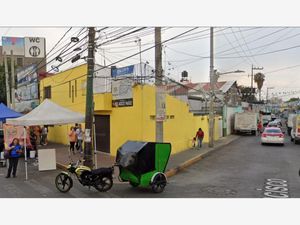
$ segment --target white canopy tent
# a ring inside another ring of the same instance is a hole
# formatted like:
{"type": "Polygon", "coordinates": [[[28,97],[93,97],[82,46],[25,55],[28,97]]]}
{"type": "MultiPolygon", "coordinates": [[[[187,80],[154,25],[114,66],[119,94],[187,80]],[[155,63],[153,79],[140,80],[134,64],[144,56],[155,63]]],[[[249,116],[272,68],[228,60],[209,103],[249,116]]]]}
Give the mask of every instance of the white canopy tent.
{"type": "Polygon", "coordinates": [[[60,125],[76,123],[80,123],[84,122],[85,118],[82,114],[72,111],[57,104],[47,99],[45,99],[39,106],[34,109],[29,113],[21,117],[14,119],[7,119],[6,124],[18,126],[24,126],[24,132],[25,138],[24,136],[25,144],[24,142],[25,150],[25,164],[26,180],[28,179],[27,164],[27,157],[26,138],[27,136],[25,127],[28,126],[52,125],[60,125]]]}

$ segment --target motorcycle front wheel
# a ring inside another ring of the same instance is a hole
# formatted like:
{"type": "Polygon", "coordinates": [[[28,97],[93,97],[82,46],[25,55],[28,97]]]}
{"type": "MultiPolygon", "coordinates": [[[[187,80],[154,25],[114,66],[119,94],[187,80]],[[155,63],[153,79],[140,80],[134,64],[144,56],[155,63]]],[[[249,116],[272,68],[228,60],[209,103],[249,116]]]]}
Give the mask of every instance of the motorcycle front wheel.
{"type": "Polygon", "coordinates": [[[64,193],[68,192],[72,187],[73,185],[73,181],[71,177],[64,173],[61,173],[57,175],[55,181],[56,188],[61,192],[64,193]]]}
{"type": "Polygon", "coordinates": [[[111,189],[113,185],[113,181],[111,177],[97,177],[95,181],[94,188],[95,186],[95,189],[101,192],[105,192],[111,189]]]}

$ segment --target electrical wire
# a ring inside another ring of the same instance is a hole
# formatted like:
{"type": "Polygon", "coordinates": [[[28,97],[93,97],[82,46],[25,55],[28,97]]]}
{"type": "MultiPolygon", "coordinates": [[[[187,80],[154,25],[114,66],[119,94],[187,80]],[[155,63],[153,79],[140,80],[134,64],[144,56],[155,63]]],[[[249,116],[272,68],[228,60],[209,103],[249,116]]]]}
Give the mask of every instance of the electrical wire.
{"type": "MultiPolygon", "coordinates": [[[[124,61],[141,53],[149,50],[157,46],[159,44],[154,44],[156,45],[154,45],[143,50],[134,54],[128,56],[113,63],[96,70],[93,71],[96,72],[102,70],[120,62],[124,61]]],[[[185,34],[197,29],[199,27],[194,27],[196,28],[189,29],[189,30],[179,34],[161,42],[160,44],[162,45],[164,43],[168,42],[177,38],[185,34]]],[[[52,88],[60,86],[64,84],[65,82],[62,82],[62,83],[55,85],[51,86],[52,88]]],[[[74,80],[85,76],[88,74],[84,74],[74,79],[71,79],[74,80]]],[[[70,80],[69,81],[66,81],[69,82],[70,80]]]]}

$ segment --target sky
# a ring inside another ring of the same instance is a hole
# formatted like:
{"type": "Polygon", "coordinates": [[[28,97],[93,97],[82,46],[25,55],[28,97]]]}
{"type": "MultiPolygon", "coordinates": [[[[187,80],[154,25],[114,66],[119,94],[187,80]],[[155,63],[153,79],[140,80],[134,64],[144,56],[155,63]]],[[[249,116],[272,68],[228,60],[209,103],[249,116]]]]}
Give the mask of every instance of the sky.
{"type": "MultiPolygon", "coordinates": [[[[245,71],[242,73],[233,73],[220,76],[219,81],[230,80],[237,80],[238,84],[250,86],[250,82],[251,66],[258,67],[263,67],[263,70],[255,70],[254,73],[261,72],[265,74],[266,78],[263,88],[262,95],[265,99],[267,87],[269,90],[269,97],[276,96],[286,99],[300,96],[300,80],[298,75],[300,71],[300,27],[214,27],[214,68],[221,73],[239,70],[245,71]]],[[[166,75],[179,81],[182,71],[186,70],[192,82],[205,82],[209,81],[209,52],[210,42],[209,27],[199,27],[195,29],[192,27],[162,27],[162,41],[165,41],[178,35],[184,32],[188,32],[163,44],[163,67],[166,71],[166,75]]],[[[141,49],[144,50],[154,45],[154,28],[149,27],[132,35],[98,47],[96,54],[96,63],[103,65],[108,65],[117,61],[125,57],[139,52],[139,38],[141,41],[141,49]]],[[[48,53],[70,27],[0,27],[0,36],[10,36],[14,37],[37,36],[46,38],[46,49],[48,53]]],[[[112,27],[96,33],[97,44],[105,43],[111,37],[117,37],[120,32],[126,33],[135,30],[131,27],[112,27]]],[[[73,27],[62,40],[49,56],[48,62],[60,53],[52,54],[58,49],[69,43],[72,36],[77,36],[81,30],[80,40],[85,43],[86,30],[79,27],[73,27]]],[[[154,48],[142,53],[142,62],[147,62],[154,67],[154,48]]],[[[120,67],[139,63],[139,55],[137,55],[121,62],[115,65],[120,67]]],[[[80,60],[75,63],[67,63],[60,67],[60,70],[64,70],[85,62],[80,60]]],[[[51,65],[56,66],[60,64],[55,60],[48,65],[48,70],[51,70],[51,65]]],[[[100,30],[104,27],[97,27],[96,30],[100,30]]],[[[87,54],[85,51],[82,56],[87,54]]],[[[83,49],[87,47],[84,44],[83,49]]]]}

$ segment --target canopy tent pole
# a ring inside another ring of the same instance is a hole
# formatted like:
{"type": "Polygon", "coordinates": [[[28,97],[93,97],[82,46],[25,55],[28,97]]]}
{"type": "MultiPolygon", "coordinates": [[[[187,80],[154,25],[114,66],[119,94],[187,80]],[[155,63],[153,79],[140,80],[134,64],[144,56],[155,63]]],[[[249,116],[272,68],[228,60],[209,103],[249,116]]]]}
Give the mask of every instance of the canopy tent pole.
{"type": "Polygon", "coordinates": [[[24,127],[24,142],[25,156],[25,172],[26,180],[28,180],[28,172],[27,168],[28,170],[27,163],[27,148],[26,144],[27,146],[26,142],[27,134],[27,130],[25,126],[24,127]]]}
{"type": "Polygon", "coordinates": [[[94,156],[95,164],[95,168],[96,170],[98,166],[97,163],[97,155],[96,140],[96,135],[95,120],[95,116],[94,118],[93,129],[94,133],[93,137],[94,141],[94,156]]]}

